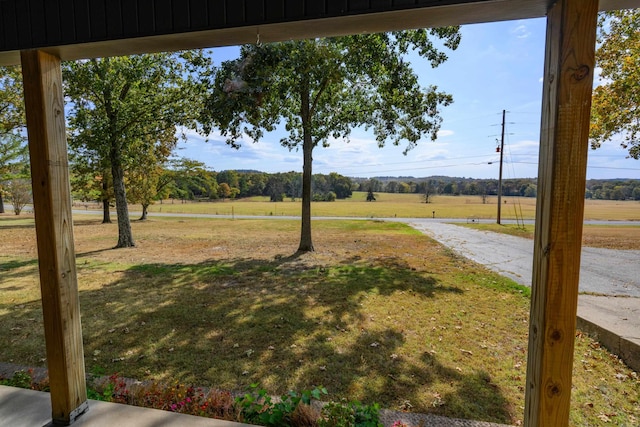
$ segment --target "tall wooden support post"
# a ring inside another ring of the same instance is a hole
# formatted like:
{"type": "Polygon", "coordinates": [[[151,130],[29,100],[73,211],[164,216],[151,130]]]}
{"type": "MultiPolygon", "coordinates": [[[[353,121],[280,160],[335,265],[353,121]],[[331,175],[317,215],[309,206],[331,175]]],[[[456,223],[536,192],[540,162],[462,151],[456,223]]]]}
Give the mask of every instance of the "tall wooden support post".
{"type": "Polygon", "coordinates": [[[62,85],[61,63],[59,58],[40,51],[22,51],[21,57],[30,157],[42,300],[47,356],[50,384],[53,423],[59,425],[69,425],[88,408],[86,389],[84,361],[75,258],[66,137],[62,85]]]}
{"type": "Polygon", "coordinates": [[[588,144],[588,136],[595,52],[598,0],[558,0],[548,11],[544,85],[543,98],[534,255],[525,412],[525,426],[568,426],[575,335],[588,144]]]}

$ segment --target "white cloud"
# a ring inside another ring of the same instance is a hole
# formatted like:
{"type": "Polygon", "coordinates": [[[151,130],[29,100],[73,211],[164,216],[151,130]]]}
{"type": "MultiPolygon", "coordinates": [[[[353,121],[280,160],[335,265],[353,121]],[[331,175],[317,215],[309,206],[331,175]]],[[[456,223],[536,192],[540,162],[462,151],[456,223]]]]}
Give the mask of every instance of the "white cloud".
{"type": "MultiPolygon", "coordinates": [[[[510,30],[510,33],[514,35],[519,39],[523,39],[527,38],[531,36],[531,32],[525,24],[521,23],[518,23],[520,24],[510,30]]],[[[521,22],[523,21],[518,21],[521,22]]]]}

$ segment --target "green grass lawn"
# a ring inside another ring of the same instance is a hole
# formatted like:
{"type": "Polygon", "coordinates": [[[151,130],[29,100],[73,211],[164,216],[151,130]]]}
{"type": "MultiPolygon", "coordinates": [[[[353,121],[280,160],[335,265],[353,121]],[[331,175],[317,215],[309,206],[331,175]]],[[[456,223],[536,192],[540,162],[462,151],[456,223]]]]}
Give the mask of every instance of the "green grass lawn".
{"type": "MultiPolygon", "coordinates": [[[[242,390],[256,382],[273,394],[324,385],[333,398],[377,402],[391,410],[412,405],[412,410],[462,418],[515,424],[523,420],[529,305],[529,290],[466,260],[405,225],[375,221],[314,221],[315,254],[294,255],[299,235],[299,221],[208,219],[156,219],[132,224],[138,248],[112,250],[118,226],[102,224],[92,217],[77,217],[75,231],[86,370],[141,379],[242,390]]],[[[0,360],[32,366],[45,364],[44,342],[33,224],[0,218],[0,238],[4,242],[0,262],[0,360]]],[[[574,426],[599,425],[606,415],[612,425],[634,425],[640,417],[638,377],[594,341],[578,333],[576,343],[571,420],[574,426]]]]}

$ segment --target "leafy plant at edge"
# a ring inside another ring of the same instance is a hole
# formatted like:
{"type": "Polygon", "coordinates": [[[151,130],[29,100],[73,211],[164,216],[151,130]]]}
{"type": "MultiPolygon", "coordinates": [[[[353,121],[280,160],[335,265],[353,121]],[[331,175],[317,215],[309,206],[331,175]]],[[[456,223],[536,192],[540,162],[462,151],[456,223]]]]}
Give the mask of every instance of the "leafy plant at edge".
{"type": "Polygon", "coordinates": [[[300,392],[290,391],[286,394],[282,395],[279,402],[274,402],[264,389],[257,390],[259,384],[251,384],[250,389],[251,391],[243,396],[236,398],[235,402],[239,409],[244,421],[270,427],[286,426],[291,425],[291,418],[301,402],[306,405],[310,405],[312,399],[320,400],[321,395],[328,395],[327,390],[322,386],[300,392]]]}
{"type": "Polygon", "coordinates": [[[331,402],[324,406],[322,411],[323,419],[319,420],[318,427],[381,427],[382,425],[379,420],[379,404],[375,403],[371,405],[364,405],[357,401],[351,402],[340,402],[342,403],[331,402]]]}
{"type": "Polygon", "coordinates": [[[9,378],[0,378],[0,385],[4,385],[6,386],[49,392],[49,382],[48,378],[38,381],[34,377],[34,373],[32,369],[30,369],[27,371],[22,370],[14,372],[13,377],[9,378]]]}
{"type": "Polygon", "coordinates": [[[0,384],[12,387],[27,389],[31,389],[32,383],[32,379],[31,375],[27,372],[23,371],[16,371],[12,378],[0,380],[0,384]]]}

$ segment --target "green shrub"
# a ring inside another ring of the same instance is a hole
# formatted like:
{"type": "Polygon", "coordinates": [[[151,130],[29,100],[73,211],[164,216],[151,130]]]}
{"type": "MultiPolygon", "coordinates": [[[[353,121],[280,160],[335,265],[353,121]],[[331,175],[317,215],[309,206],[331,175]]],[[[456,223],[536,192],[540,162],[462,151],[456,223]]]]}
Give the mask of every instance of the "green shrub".
{"type": "Polygon", "coordinates": [[[27,389],[32,389],[32,378],[31,374],[25,371],[16,371],[12,378],[4,379],[0,380],[0,385],[3,385],[27,389]]]}
{"type": "Polygon", "coordinates": [[[327,395],[327,390],[322,387],[317,387],[312,390],[306,390],[300,393],[294,391],[290,391],[286,394],[281,396],[280,402],[274,402],[264,389],[257,390],[258,384],[252,384],[250,392],[241,397],[236,398],[236,405],[242,417],[242,421],[270,427],[278,427],[291,426],[294,415],[300,404],[311,405],[311,398],[319,400],[321,395],[327,395]]]}
{"type": "Polygon", "coordinates": [[[319,427],[381,427],[382,425],[379,420],[379,404],[368,405],[364,405],[359,402],[343,402],[341,403],[331,402],[324,406],[322,413],[323,417],[318,424],[319,427]]]}

